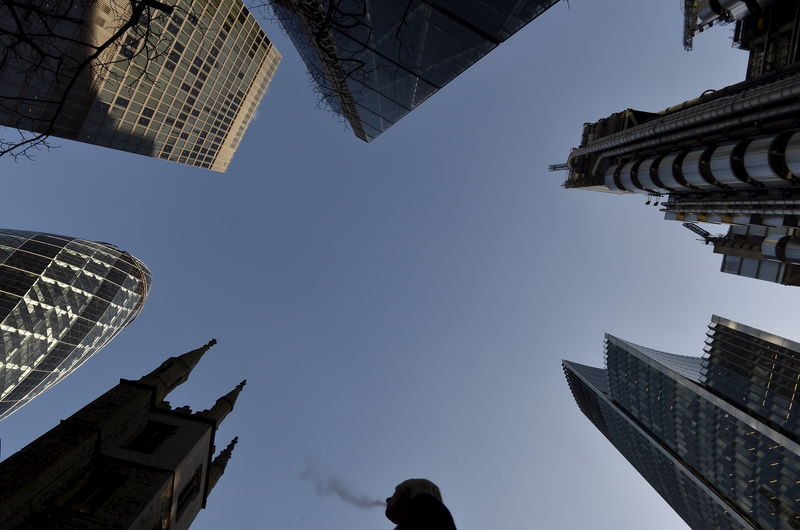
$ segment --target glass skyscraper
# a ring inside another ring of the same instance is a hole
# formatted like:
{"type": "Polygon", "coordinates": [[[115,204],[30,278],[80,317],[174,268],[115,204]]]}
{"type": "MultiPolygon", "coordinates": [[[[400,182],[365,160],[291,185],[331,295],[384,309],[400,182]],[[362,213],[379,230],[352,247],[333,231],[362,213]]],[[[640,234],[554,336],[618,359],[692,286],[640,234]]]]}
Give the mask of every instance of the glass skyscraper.
{"type": "Polygon", "coordinates": [[[559,0],[424,0],[270,0],[276,17],[287,31],[304,60],[323,101],[335,112],[347,120],[356,136],[368,142],[373,139],[525,25],[555,4],[559,0]]]}
{"type": "MultiPolygon", "coordinates": [[[[123,33],[84,73],[70,89],[64,79],[73,75],[70,65],[84,61],[89,48],[78,43],[102,44],[112,39],[130,13],[131,2],[116,0],[56,0],[41,8],[56,13],[69,4],[71,17],[84,22],[71,26],[61,23],[33,39],[33,43],[56,57],[68,57],[71,61],[31,68],[26,64],[14,64],[0,72],[0,125],[89,143],[218,171],[226,170],[279,64],[281,56],[241,0],[177,0],[171,13],[152,17],[145,30],[138,24],[123,33]],[[51,102],[65,98],[62,110],[56,111],[51,102]],[[57,28],[74,34],[51,36],[57,28]]],[[[0,4],[0,30],[5,19],[13,26],[13,18],[0,4]]],[[[29,22],[31,35],[36,33],[36,16],[31,15],[29,22]]]]}
{"type": "Polygon", "coordinates": [[[571,391],[581,410],[672,507],[690,527],[698,529],[800,529],[800,417],[798,389],[800,382],[800,344],[717,316],[710,322],[704,357],[690,357],[657,351],[606,334],[606,369],[601,369],[566,361],[562,363],[571,391]]]}
{"type": "Polygon", "coordinates": [[[146,266],[136,258],[110,244],[57,235],[14,230],[0,229],[0,375],[0,419],[4,418],[64,378],[103,347],[139,314],[149,291],[150,274],[146,266]]]}

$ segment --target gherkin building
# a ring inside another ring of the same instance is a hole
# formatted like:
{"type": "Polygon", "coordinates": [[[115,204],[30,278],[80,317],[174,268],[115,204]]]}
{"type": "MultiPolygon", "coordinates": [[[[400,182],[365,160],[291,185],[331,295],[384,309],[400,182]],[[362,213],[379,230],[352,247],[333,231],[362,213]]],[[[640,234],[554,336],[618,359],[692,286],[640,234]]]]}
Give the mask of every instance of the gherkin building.
{"type": "Polygon", "coordinates": [[[4,418],[64,378],[103,347],[138,315],[148,294],[151,273],[141,261],[111,244],[58,235],[16,230],[0,229],[0,392],[0,419],[4,418]]]}
{"type": "Polygon", "coordinates": [[[798,529],[800,523],[800,344],[724,318],[712,317],[702,358],[660,352],[606,334],[606,368],[596,368],[568,361],[562,362],[566,377],[579,408],[692,529],[798,529]]]}

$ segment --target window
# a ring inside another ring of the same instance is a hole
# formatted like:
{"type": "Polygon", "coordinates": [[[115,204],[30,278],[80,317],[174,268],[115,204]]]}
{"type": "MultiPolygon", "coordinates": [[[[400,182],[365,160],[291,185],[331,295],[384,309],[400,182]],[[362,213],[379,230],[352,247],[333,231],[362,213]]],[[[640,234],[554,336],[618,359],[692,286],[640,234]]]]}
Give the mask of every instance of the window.
{"type": "Polygon", "coordinates": [[[199,465],[187,483],[183,488],[178,496],[176,520],[179,520],[185,511],[190,502],[196,498],[200,492],[201,474],[202,469],[199,465]]]}
{"type": "Polygon", "coordinates": [[[96,470],[91,472],[86,480],[69,498],[63,506],[69,510],[76,511],[82,513],[93,513],[100,509],[105,502],[109,500],[116,491],[127,479],[126,475],[106,470],[96,470]]]}
{"type": "MultiPolygon", "coordinates": [[[[121,448],[145,453],[152,453],[171,435],[175,432],[176,426],[155,421],[148,421],[143,430],[138,434],[127,444],[121,448]]],[[[166,151],[166,145],[164,150],[166,151]]]]}

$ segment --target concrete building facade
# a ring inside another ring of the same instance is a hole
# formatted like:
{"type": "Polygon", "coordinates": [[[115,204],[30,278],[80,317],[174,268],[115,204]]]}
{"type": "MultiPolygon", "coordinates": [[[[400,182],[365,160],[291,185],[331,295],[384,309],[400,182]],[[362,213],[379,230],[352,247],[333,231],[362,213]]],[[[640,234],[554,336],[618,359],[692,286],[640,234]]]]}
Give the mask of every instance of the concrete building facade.
{"type": "MultiPolygon", "coordinates": [[[[43,3],[53,19],[46,29],[39,28],[30,12],[17,15],[29,15],[31,32],[39,29],[46,34],[35,43],[48,51],[42,65],[31,68],[41,57],[27,50],[10,58],[0,71],[0,125],[70,139],[218,171],[226,170],[282,58],[241,0],[203,1],[178,0],[165,12],[151,6],[165,5],[154,1],[80,0],[43,3]],[[132,16],[131,6],[148,6],[138,16],[146,22],[125,28],[132,16]],[[69,25],[59,19],[68,5],[68,16],[83,23],[69,25]]],[[[8,5],[0,8],[0,30],[14,21],[8,5]]],[[[5,39],[10,40],[5,31],[0,31],[0,44],[5,39]]]]}

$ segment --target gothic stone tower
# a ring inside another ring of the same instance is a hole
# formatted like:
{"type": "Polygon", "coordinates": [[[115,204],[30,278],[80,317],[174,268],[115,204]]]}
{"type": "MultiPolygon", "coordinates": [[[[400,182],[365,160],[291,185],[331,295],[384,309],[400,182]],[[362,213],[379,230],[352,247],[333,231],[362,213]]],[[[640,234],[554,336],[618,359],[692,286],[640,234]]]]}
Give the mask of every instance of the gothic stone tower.
{"type": "Polygon", "coordinates": [[[235,439],[213,459],[215,433],[220,423],[232,410],[244,382],[216,401],[211,409],[193,414],[186,406],[174,410],[163,398],[186,379],[203,355],[217,341],[213,340],[203,347],[167,360],[153,372],[135,381],[121,380],[119,384],[4,461],[0,465],[0,528],[26,530],[49,528],[93,530],[122,529],[187,529],[204,505],[211,490],[222,475],[235,443],[235,439]]]}

